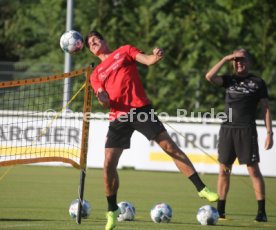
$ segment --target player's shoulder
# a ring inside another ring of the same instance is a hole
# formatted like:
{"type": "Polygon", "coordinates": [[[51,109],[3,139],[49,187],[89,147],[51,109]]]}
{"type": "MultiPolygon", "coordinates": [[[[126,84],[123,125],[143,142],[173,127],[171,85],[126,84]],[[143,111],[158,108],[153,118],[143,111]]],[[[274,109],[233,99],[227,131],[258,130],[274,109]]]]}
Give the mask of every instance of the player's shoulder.
{"type": "Polygon", "coordinates": [[[120,50],[128,50],[133,47],[135,46],[129,44],[125,44],[121,46],[117,49],[120,50]]]}
{"type": "Polygon", "coordinates": [[[230,78],[234,78],[236,76],[232,74],[223,74],[221,75],[220,76],[220,77],[226,79],[230,78]]]}
{"type": "Polygon", "coordinates": [[[124,45],[118,48],[118,50],[120,53],[124,53],[128,55],[127,56],[132,58],[132,60],[136,60],[136,55],[139,53],[143,53],[143,51],[142,51],[136,47],[130,44],[125,44],[127,45],[124,45]]]}
{"type": "Polygon", "coordinates": [[[131,44],[126,44],[121,46],[116,50],[119,50],[132,51],[136,50],[141,52],[140,49],[135,46],[131,44]]]}
{"type": "Polygon", "coordinates": [[[249,78],[258,80],[262,80],[263,79],[255,74],[251,73],[249,73],[248,76],[249,78]]]}
{"type": "Polygon", "coordinates": [[[119,47],[115,50],[113,51],[113,55],[115,55],[117,53],[129,53],[130,51],[134,46],[133,46],[129,44],[124,44],[126,45],[123,45],[119,47]]]}
{"type": "Polygon", "coordinates": [[[254,74],[250,73],[248,76],[249,79],[255,82],[265,83],[264,79],[261,77],[254,74]]]}
{"type": "Polygon", "coordinates": [[[223,84],[226,84],[224,83],[231,82],[234,78],[235,80],[235,75],[233,74],[224,74],[219,76],[222,80],[223,84]]]}

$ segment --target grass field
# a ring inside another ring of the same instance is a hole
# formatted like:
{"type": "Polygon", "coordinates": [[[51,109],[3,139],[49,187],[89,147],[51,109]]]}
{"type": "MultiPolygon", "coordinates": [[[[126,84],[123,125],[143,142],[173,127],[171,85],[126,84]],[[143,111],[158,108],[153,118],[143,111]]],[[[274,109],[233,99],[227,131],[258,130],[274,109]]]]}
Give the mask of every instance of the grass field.
{"type": "MultiPolygon", "coordinates": [[[[244,176],[232,176],[231,186],[227,206],[227,216],[230,220],[218,222],[217,226],[202,226],[197,223],[196,218],[197,209],[208,202],[199,199],[193,186],[188,179],[178,173],[137,171],[133,170],[119,170],[121,186],[117,201],[128,200],[136,206],[136,221],[119,223],[116,229],[129,230],[135,229],[148,230],[156,229],[163,230],[181,230],[186,229],[190,230],[209,229],[215,230],[266,229],[276,229],[276,178],[265,178],[267,189],[267,210],[269,222],[265,223],[259,223],[253,222],[257,207],[249,178],[244,176]],[[173,218],[170,224],[155,224],[150,219],[149,212],[152,206],[159,202],[167,202],[173,209],[173,218]]],[[[79,180],[79,171],[73,168],[68,167],[26,166],[17,166],[9,168],[5,167],[0,168],[0,229],[40,230],[47,229],[51,230],[70,229],[75,230],[80,229],[103,230],[105,225],[106,202],[103,190],[102,169],[88,169],[85,187],[85,199],[89,201],[92,207],[92,212],[88,219],[83,220],[81,225],[77,225],[70,217],[68,213],[69,204],[77,197],[79,180]]],[[[217,175],[200,175],[210,188],[216,189],[217,175]]]]}

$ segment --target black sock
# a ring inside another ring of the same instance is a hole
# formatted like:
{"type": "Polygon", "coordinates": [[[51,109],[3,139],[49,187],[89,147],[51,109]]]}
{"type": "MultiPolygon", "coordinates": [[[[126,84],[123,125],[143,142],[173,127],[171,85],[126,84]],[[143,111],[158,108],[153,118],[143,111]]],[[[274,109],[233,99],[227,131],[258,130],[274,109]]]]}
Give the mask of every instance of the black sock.
{"type": "Polygon", "coordinates": [[[260,200],[256,201],[258,202],[258,214],[261,213],[263,213],[261,214],[265,213],[265,200],[263,199],[264,200],[260,200]]]}
{"type": "Polygon", "coordinates": [[[196,172],[189,177],[189,178],[193,184],[194,184],[198,192],[199,192],[205,187],[206,187],[205,185],[200,178],[196,172]]]}
{"type": "Polygon", "coordinates": [[[225,218],[225,210],[226,200],[218,200],[217,205],[217,209],[220,217],[225,218]]]}
{"type": "Polygon", "coordinates": [[[117,202],[117,194],[113,194],[115,195],[107,196],[108,207],[108,211],[114,211],[118,209],[117,202]]]}

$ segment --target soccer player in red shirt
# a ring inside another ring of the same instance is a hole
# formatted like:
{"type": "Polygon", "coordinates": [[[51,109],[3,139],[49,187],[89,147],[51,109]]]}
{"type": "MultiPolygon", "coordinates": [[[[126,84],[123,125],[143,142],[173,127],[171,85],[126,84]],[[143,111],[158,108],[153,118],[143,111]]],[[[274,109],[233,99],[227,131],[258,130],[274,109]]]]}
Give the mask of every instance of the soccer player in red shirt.
{"type": "Polygon", "coordinates": [[[105,146],[104,175],[104,183],[108,206],[106,230],[110,230],[115,228],[117,216],[120,212],[117,203],[117,193],[119,186],[119,179],[117,171],[118,162],[123,150],[130,147],[130,140],[133,132],[137,130],[150,140],[154,140],[174,161],[179,170],[192,181],[196,188],[200,197],[205,198],[211,202],[217,201],[218,197],[217,193],[211,192],[202,181],[198,175],[192,163],[183,151],[176,145],[168,134],[165,128],[156,115],[146,94],[140,79],[136,64],[138,62],[145,65],[153,65],[162,59],[164,54],[163,50],[159,48],[153,49],[153,54],[145,54],[135,47],[131,45],[124,45],[113,51],[109,49],[106,41],[102,35],[96,31],[90,31],[85,40],[87,46],[91,52],[101,60],[101,63],[96,67],[91,75],[90,82],[100,104],[110,108],[110,123],[105,146]]]}

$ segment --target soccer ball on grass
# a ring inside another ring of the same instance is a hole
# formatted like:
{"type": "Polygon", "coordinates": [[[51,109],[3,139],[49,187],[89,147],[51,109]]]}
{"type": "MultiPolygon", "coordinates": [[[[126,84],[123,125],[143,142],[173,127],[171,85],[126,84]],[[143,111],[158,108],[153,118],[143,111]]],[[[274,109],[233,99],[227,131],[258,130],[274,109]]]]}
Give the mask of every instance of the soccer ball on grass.
{"type": "Polygon", "coordinates": [[[135,218],[136,211],[134,205],[129,202],[125,201],[121,201],[123,202],[118,203],[118,207],[120,208],[120,212],[121,212],[118,217],[117,220],[120,221],[133,221],[135,218]]]}
{"type": "Polygon", "coordinates": [[[196,217],[198,222],[202,225],[215,225],[218,220],[219,216],[217,209],[213,207],[210,205],[206,205],[201,207],[198,209],[197,215],[196,217]]]}
{"type": "MultiPolygon", "coordinates": [[[[77,218],[78,210],[79,199],[75,199],[70,205],[69,210],[69,215],[74,219],[76,219],[77,218]]],[[[82,218],[86,218],[90,215],[91,211],[91,207],[89,203],[87,202],[89,201],[84,200],[82,204],[82,208],[81,215],[82,218]]]]}
{"type": "Polygon", "coordinates": [[[82,49],[84,45],[84,40],[82,35],[77,31],[73,30],[69,30],[62,34],[62,35],[60,38],[60,46],[62,50],[68,53],[72,54],[76,53],[82,49]]]}
{"type": "Polygon", "coordinates": [[[157,204],[151,209],[150,214],[152,221],[156,223],[169,223],[172,217],[172,209],[168,204],[164,203],[160,203],[158,204],[157,204]]]}

